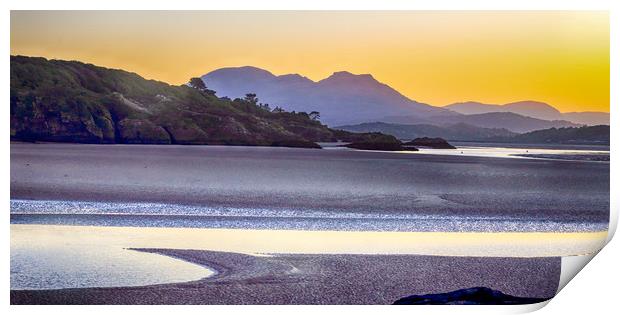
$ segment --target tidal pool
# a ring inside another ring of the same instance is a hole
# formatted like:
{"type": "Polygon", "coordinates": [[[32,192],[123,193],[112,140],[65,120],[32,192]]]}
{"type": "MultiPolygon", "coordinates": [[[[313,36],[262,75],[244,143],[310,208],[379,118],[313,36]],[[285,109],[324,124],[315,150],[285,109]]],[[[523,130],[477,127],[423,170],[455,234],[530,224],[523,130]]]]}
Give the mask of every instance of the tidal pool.
{"type": "Polygon", "coordinates": [[[11,271],[10,286],[12,290],[33,289],[52,289],[69,288],[137,286],[198,280],[213,275],[214,271],[208,268],[171,257],[131,250],[126,246],[132,244],[131,235],[122,236],[112,231],[105,232],[101,231],[89,236],[91,229],[59,229],[52,226],[32,226],[16,227],[11,224],[10,267],[11,271]]]}

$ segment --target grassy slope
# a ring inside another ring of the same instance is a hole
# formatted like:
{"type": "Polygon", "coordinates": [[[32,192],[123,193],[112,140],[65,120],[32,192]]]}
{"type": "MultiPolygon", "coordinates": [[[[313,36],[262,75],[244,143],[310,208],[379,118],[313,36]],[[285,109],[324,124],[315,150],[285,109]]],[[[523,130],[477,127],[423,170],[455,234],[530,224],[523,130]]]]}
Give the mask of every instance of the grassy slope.
{"type": "Polygon", "coordinates": [[[359,135],[332,130],[302,113],[274,113],[263,109],[255,104],[242,100],[221,99],[186,86],[174,86],[161,82],[145,79],[136,74],[120,70],[108,69],[74,61],[48,60],[42,58],[11,56],[11,138],[18,140],[53,141],[91,143],[153,143],[259,145],[318,147],[314,142],[356,139],[360,137],[367,141],[396,142],[394,137],[378,134],[359,135]]]}

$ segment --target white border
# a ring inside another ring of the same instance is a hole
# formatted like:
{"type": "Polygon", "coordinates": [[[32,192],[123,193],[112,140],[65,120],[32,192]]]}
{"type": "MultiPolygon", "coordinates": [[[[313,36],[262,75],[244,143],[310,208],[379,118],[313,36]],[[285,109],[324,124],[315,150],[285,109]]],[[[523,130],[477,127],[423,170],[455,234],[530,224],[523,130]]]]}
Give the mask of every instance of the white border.
{"type": "Polygon", "coordinates": [[[488,0],[445,0],[423,1],[399,0],[382,1],[378,0],[313,0],[289,1],[267,0],[260,1],[250,0],[209,1],[185,0],[166,1],[162,0],[151,0],[147,4],[142,1],[119,0],[95,1],[63,0],[50,1],[42,0],[29,0],[25,1],[13,1],[7,5],[9,9],[54,10],[66,9],[71,10],[81,9],[132,10],[408,10],[513,10],[606,10],[611,7],[613,1],[603,0],[523,0],[519,1],[511,0],[498,1],[488,0]]]}
{"type": "MultiPolygon", "coordinates": [[[[391,10],[395,9],[436,10],[611,10],[611,108],[618,106],[619,77],[617,56],[620,56],[618,48],[620,10],[618,6],[619,1],[539,0],[504,1],[484,0],[444,0],[422,1],[393,0],[389,1],[369,0],[320,0],[288,1],[266,0],[258,1],[246,0],[206,1],[177,0],[173,1],[158,0],[142,1],[117,0],[98,1],[58,0],[54,1],[44,0],[14,1],[2,1],[4,9],[1,16],[3,32],[0,43],[4,51],[10,52],[10,10],[106,9],[111,10],[188,10],[209,9],[226,10],[230,9],[287,10],[391,10]]],[[[142,314],[151,313],[162,314],[172,312],[213,312],[218,313],[235,311],[259,314],[271,314],[275,311],[310,313],[321,312],[336,313],[347,312],[368,314],[385,311],[407,314],[414,312],[441,314],[458,312],[475,314],[486,313],[490,314],[534,311],[544,305],[509,307],[496,306],[452,307],[423,306],[419,307],[367,306],[332,306],[328,307],[310,306],[265,307],[211,306],[207,308],[199,306],[159,306],[155,307],[121,306],[107,307],[93,306],[71,307],[64,306],[48,307],[27,306],[23,307],[9,306],[9,277],[10,273],[9,256],[9,178],[10,174],[9,145],[9,107],[7,103],[9,96],[9,57],[2,62],[4,74],[0,90],[2,94],[0,99],[5,100],[1,113],[5,126],[5,132],[0,132],[4,150],[0,157],[2,170],[5,175],[1,192],[5,206],[2,227],[4,234],[3,243],[5,258],[2,262],[4,291],[0,298],[11,313],[28,314],[35,312],[45,312],[49,314],[80,314],[86,311],[97,313],[116,311],[142,314]]],[[[585,276],[580,275],[576,278],[584,283],[583,287],[567,286],[542,312],[558,314],[568,311],[572,313],[576,310],[587,311],[591,307],[609,313],[616,309],[617,267],[611,261],[618,261],[618,247],[615,241],[613,248],[603,249],[601,257],[595,257],[596,266],[585,267],[594,277],[591,282],[584,281],[585,276]],[[597,267],[606,267],[607,269],[593,271],[597,267]]],[[[615,230],[618,214],[618,200],[613,193],[618,191],[617,182],[619,173],[616,160],[617,146],[613,144],[611,152],[611,189],[612,223],[610,237],[615,230]]],[[[615,108],[611,118],[612,124],[612,144],[619,137],[620,116],[615,116],[615,108]]]]}

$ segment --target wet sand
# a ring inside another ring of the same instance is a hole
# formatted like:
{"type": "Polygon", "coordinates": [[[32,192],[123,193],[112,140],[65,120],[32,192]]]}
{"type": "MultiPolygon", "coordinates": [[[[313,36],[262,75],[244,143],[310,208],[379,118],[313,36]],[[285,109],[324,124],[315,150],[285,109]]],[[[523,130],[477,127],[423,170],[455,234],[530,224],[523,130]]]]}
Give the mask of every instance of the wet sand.
{"type": "Polygon", "coordinates": [[[609,218],[609,163],[513,158],[498,158],[428,155],[346,150],[273,148],[261,147],[113,145],[41,144],[11,143],[11,199],[110,201],[117,202],[154,202],[226,207],[300,210],[297,216],[308,210],[339,212],[402,214],[464,215],[506,217],[520,219],[607,223],[609,218]]]}
{"type": "Polygon", "coordinates": [[[402,297],[417,294],[442,293],[470,287],[489,287],[510,295],[524,297],[551,298],[556,292],[560,274],[560,258],[487,258],[402,255],[282,254],[270,256],[255,256],[242,254],[200,250],[153,249],[135,249],[143,251],[167,255],[210,267],[219,272],[214,276],[193,282],[136,287],[72,289],[25,291],[11,291],[11,304],[391,304],[402,297]]]}
{"type": "MultiPolygon", "coordinates": [[[[257,147],[34,144],[12,143],[11,148],[11,200],[40,200],[156,203],[250,209],[262,209],[294,211],[293,217],[306,215],[310,212],[371,214],[462,215],[496,219],[507,218],[521,222],[550,222],[607,223],[609,216],[609,163],[602,163],[515,158],[425,155],[347,150],[322,150],[257,147]]],[[[561,261],[559,257],[539,258],[460,257],[454,256],[327,254],[278,254],[272,257],[260,257],[237,253],[216,252],[211,249],[152,249],[148,251],[176,257],[212,268],[219,272],[216,276],[192,282],[138,287],[71,289],[30,291],[11,291],[11,304],[390,304],[403,297],[418,294],[442,293],[470,287],[488,287],[516,297],[548,298],[554,295],[558,285],[561,261]]],[[[253,229],[251,219],[243,229],[253,229]]],[[[509,243],[501,247],[510,251],[509,243]]],[[[490,232],[504,230],[491,228],[490,232]]]]}

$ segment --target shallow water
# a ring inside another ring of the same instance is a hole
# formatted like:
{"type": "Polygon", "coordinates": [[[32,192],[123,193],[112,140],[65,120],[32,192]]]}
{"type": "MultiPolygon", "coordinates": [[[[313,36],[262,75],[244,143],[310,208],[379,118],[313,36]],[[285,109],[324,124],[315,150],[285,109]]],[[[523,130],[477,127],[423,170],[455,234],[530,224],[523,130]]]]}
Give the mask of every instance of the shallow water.
{"type": "Polygon", "coordinates": [[[11,226],[10,266],[11,270],[11,289],[47,289],[70,288],[136,286],[166,283],[193,281],[213,275],[214,271],[208,268],[170,257],[126,249],[132,242],[119,242],[112,233],[99,234],[99,237],[88,236],[71,229],[55,229],[50,226],[15,228],[11,226]]]}
{"type": "Polygon", "coordinates": [[[603,144],[559,144],[545,143],[541,144],[531,143],[509,143],[487,142],[463,141],[450,141],[450,143],[457,147],[493,147],[514,148],[531,149],[529,148],[544,149],[571,150],[576,150],[580,151],[584,150],[593,151],[604,151],[609,152],[611,146],[603,144]]]}
{"type": "Polygon", "coordinates": [[[156,203],[134,203],[34,200],[11,200],[11,224],[39,224],[101,226],[170,227],[250,229],[293,230],[371,231],[449,232],[587,232],[602,231],[608,228],[608,222],[595,222],[572,220],[553,220],[527,219],[522,216],[498,215],[437,214],[393,213],[374,212],[360,213],[342,211],[338,212],[314,210],[213,207],[156,203]]]}
{"type": "Polygon", "coordinates": [[[38,251],[46,247],[52,251],[64,248],[91,248],[96,251],[100,249],[150,248],[197,249],[262,254],[294,253],[337,254],[408,254],[456,256],[501,257],[549,257],[579,255],[595,252],[604,244],[607,232],[564,233],[536,232],[529,233],[517,232],[490,233],[428,232],[329,231],[208,229],[194,228],[127,227],[77,226],[11,224],[12,256],[14,249],[26,249],[38,251]]]}
{"type": "Polygon", "coordinates": [[[440,155],[460,156],[483,157],[507,158],[526,159],[544,158],[542,156],[551,156],[555,155],[570,156],[595,155],[600,155],[609,156],[609,150],[603,150],[570,149],[548,148],[514,147],[495,147],[465,146],[457,146],[457,149],[440,149],[424,148],[420,147],[418,151],[400,151],[399,153],[419,154],[440,155]],[[522,156],[524,155],[533,155],[531,156],[522,156]],[[538,154],[539,157],[533,156],[538,154]]]}

